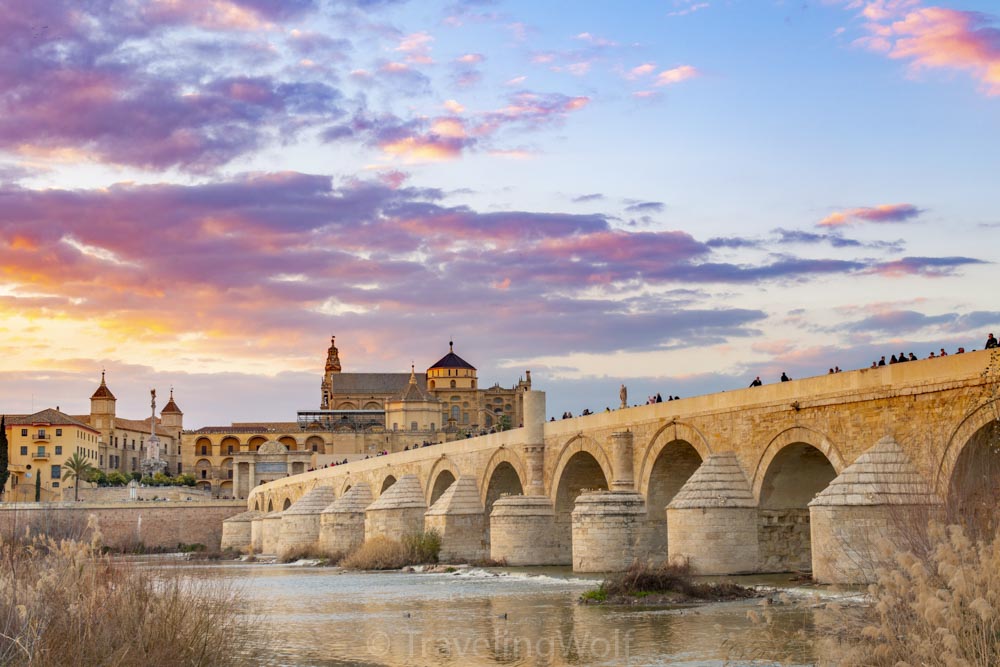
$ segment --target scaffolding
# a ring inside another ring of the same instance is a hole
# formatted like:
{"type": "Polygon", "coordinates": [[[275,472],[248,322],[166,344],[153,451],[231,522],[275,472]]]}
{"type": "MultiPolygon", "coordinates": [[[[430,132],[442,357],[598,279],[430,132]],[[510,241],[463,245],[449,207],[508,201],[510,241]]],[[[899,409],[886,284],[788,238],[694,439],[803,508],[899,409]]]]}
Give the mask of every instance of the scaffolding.
{"type": "Polygon", "coordinates": [[[385,427],[385,410],[312,410],[312,411],[297,411],[297,421],[300,431],[320,431],[335,432],[339,431],[362,432],[382,431],[385,427]]]}

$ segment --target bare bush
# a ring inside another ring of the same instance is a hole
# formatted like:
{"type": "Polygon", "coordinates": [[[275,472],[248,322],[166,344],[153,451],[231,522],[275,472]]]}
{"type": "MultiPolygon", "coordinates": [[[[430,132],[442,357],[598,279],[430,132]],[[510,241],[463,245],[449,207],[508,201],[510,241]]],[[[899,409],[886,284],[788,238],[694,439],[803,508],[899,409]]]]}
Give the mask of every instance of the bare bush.
{"type": "Polygon", "coordinates": [[[339,565],[348,569],[371,570],[384,570],[397,569],[410,565],[437,563],[442,538],[434,531],[405,536],[402,542],[380,536],[365,542],[341,561],[339,565]]]}

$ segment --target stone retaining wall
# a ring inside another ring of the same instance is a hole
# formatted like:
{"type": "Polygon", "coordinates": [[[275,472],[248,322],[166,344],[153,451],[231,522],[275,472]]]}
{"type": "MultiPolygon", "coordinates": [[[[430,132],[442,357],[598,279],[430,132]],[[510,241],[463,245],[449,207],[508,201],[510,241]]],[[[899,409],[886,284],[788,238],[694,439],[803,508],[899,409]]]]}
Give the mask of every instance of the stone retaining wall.
{"type": "Polygon", "coordinates": [[[100,531],[100,543],[113,549],[131,550],[140,547],[151,549],[175,549],[180,544],[203,544],[209,550],[220,549],[223,519],[245,511],[245,503],[238,501],[213,501],[194,503],[26,503],[0,504],[0,532],[5,538],[30,532],[34,534],[46,534],[56,538],[70,537],[90,541],[95,527],[100,531]]]}

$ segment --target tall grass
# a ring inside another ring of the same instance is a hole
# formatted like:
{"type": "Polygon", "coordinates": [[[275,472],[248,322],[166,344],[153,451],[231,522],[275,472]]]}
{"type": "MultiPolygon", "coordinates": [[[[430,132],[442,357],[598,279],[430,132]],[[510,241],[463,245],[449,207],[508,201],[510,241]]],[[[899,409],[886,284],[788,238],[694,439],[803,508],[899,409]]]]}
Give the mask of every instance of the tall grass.
{"type": "Polygon", "coordinates": [[[841,630],[836,640],[843,654],[838,656],[836,664],[861,667],[986,667],[1000,665],[1000,534],[979,541],[971,540],[962,526],[937,524],[928,529],[932,547],[927,556],[922,558],[909,551],[895,554],[895,566],[881,569],[874,584],[869,587],[870,605],[862,607],[833,607],[825,621],[828,627],[841,630]]]}
{"type": "Polygon", "coordinates": [[[186,580],[166,568],[149,569],[101,554],[94,544],[39,536],[22,542],[0,539],[0,665],[57,667],[110,666],[222,666],[252,664],[261,631],[245,614],[246,606],[238,593],[225,585],[186,580]]]}

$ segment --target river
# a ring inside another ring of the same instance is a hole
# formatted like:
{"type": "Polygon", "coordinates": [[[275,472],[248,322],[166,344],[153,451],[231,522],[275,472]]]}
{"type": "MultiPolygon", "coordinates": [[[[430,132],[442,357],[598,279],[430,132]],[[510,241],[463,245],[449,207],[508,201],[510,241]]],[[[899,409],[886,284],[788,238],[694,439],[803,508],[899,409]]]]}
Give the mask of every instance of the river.
{"type": "MultiPolygon", "coordinates": [[[[260,635],[266,664],[326,667],[349,665],[506,665],[684,665],[690,667],[719,667],[725,665],[816,664],[814,614],[822,602],[815,591],[791,587],[786,577],[754,578],[740,582],[787,586],[785,601],[762,608],[760,599],[669,608],[617,607],[578,604],[580,594],[598,584],[600,579],[575,575],[561,568],[495,569],[467,569],[452,573],[357,573],[328,568],[273,564],[214,563],[177,565],[187,578],[223,581],[236,586],[256,609],[261,624],[271,631],[260,635]],[[772,616],[771,630],[764,632],[748,616],[766,611],[772,616]]],[[[822,592],[823,598],[845,596],[841,593],[822,592]]]]}

